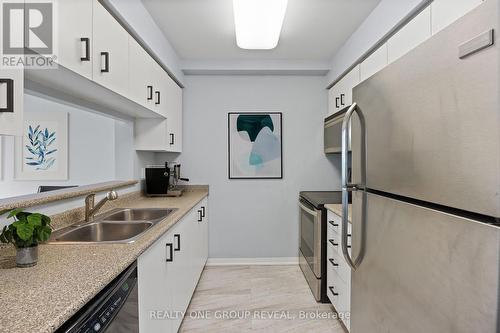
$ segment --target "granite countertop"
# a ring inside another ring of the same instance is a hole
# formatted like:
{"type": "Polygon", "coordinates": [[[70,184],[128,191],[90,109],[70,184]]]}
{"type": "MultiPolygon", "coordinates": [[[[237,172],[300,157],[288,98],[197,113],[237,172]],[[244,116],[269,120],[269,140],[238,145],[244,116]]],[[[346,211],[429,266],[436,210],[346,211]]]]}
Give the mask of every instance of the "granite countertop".
{"type": "Polygon", "coordinates": [[[13,197],[4,199],[0,199],[0,211],[18,208],[23,208],[35,206],[78,197],[89,194],[107,191],[135,185],[139,182],[136,180],[130,180],[128,181],[113,181],[94,184],[63,189],[41,193],[37,193],[13,197]]]}
{"type": "Polygon", "coordinates": [[[4,333],[53,332],[59,327],[132,263],[149,247],[207,195],[208,189],[187,190],[180,198],[151,198],[139,197],[132,202],[124,202],[122,207],[139,208],[179,208],[175,212],[147,231],[135,243],[125,244],[66,245],[48,244],[40,245],[38,264],[31,268],[15,268],[15,250],[12,246],[0,248],[0,279],[1,283],[0,304],[2,311],[0,318],[0,331],[4,333]]]}
{"type": "MultiPolygon", "coordinates": [[[[342,216],[342,204],[326,204],[325,207],[326,208],[339,216],[342,216]]],[[[349,204],[349,208],[348,221],[351,222],[352,214],[352,204],[349,204]]]]}

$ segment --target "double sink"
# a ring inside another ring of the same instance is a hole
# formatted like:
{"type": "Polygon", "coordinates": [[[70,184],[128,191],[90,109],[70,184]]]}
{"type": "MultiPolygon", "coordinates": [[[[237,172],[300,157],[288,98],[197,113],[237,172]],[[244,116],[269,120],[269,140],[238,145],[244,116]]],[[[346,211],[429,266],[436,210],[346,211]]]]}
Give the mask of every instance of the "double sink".
{"type": "Polygon", "coordinates": [[[49,243],[55,244],[96,243],[131,243],[135,241],[146,231],[174,212],[176,209],[147,208],[143,209],[121,208],[112,210],[97,217],[92,221],[74,225],[55,231],[51,236],[49,243]]]}

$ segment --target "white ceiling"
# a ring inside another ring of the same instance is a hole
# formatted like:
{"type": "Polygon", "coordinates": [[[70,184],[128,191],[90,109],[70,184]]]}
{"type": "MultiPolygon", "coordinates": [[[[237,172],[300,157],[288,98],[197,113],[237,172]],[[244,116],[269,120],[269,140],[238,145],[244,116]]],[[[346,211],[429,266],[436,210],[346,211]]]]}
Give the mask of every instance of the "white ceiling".
{"type": "Polygon", "coordinates": [[[233,14],[232,9],[232,0],[142,0],[144,5],[179,55],[183,60],[192,61],[262,60],[315,61],[330,61],[336,52],[370,13],[381,0],[289,0],[280,40],[278,46],[272,50],[243,50],[238,48],[236,44],[233,14]]]}

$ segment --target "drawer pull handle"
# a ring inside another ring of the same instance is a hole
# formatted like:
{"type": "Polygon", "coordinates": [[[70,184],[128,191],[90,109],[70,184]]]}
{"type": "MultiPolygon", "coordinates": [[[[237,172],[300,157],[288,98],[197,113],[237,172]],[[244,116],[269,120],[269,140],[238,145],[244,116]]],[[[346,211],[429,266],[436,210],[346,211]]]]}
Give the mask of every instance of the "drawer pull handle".
{"type": "Polygon", "coordinates": [[[180,234],[174,234],[174,240],[176,241],[176,245],[174,249],[174,251],[180,251],[181,249],[181,239],[180,234]]]}
{"type": "Polygon", "coordinates": [[[81,59],[82,63],[84,61],[90,61],[90,39],[88,38],[80,38],[80,41],[83,43],[82,46],[83,49],[85,54],[81,59]]]}
{"type": "Polygon", "coordinates": [[[329,287],[329,288],[331,292],[334,296],[338,296],[339,294],[334,291],[334,287],[332,286],[329,287]]]}
{"type": "Polygon", "coordinates": [[[201,207],[202,211],[202,217],[204,218],[206,214],[206,211],[205,206],[203,206],[201,207]]]}
{"type": "Polygon", "coordinates": [[[340,244],[336,243],[334,243],[336,242],[332,239],[330,239],[329,241],[333,246],[337,246],[340,244]]]}
{"type": "Polygon", "coordinates": [[[329,222],[332,226],[337,227],[339,226],[339,224],[334,222],[335,221],[329,221],[329,222]]]}
{"type": "Polygon", "coordinates": [[[156,101],[155,100],[155,105],[160,105],[161,103],[161,92],[159,91],[155,91],[156,101]]]}
{"type": "Polygon", "coordinates": [[[329,260],[330,262],[334,267],[338,267],[340,265],[336,263],[335,263],[334,259],[330,258],[329,260]]]}
{"type": "Polygon", "coordinates": [[[7,112],[11,113],[14,112],[14,80],[9,78],[0,78],[0,84],[6,84],[6,104],[5,108],[0,108],[0,112],[7,112]]]}
{"type": "Polygon", "coordinates": [[[173,244],[171,243],[166,243],[166,246],[168,250],[167,255],[168,253],[167,259],[166,257],[166,262],[173,262],[173,244]]]}
{"type": "Polygon", "coordinates": [[[198,214],[199,214],[198,218],[198,222],[202,222],[203,219],[202,210],[198,210],[198,214]]]}
{"type": "Polygon", "coordinates": [[[148,85],[147,88],[147,100],[152,100],[153,98],[153,87],[152,85],[148,85]]]}
{"type": "Polygon", "coordinates": [[[101,68],[101,72],[104,73],[108,73],[110,69],[110,64],[109,66],[110,60],[110,56],[109,52],[101,52],[101,58],[104,57],[104,68],[101,68]]]}

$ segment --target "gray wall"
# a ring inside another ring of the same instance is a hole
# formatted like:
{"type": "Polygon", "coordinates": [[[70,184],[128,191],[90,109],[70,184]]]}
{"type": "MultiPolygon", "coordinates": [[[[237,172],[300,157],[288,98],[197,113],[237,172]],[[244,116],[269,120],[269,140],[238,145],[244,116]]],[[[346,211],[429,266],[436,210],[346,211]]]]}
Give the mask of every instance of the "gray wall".
{"type": "Polygon", "coordinates": [[[184,147],[180,159],[183,169],[183,175],[191,178],[191,184],[210,184],[210,258],[221,258],[296,257],[298,253],[298,193],[302,190],[332,190],[340,188],[340,162],[338,157],[325,157],[323,150],[323,120],[327,110],[327,93],[324,87],[324,77],[264,76],[185,76],[186,88],[184,92],[184,147]],[[284,180],[228,180],[227,169],[227,113],[233,111],[278,111],[283,113],[283,154],[284,180]]]}

